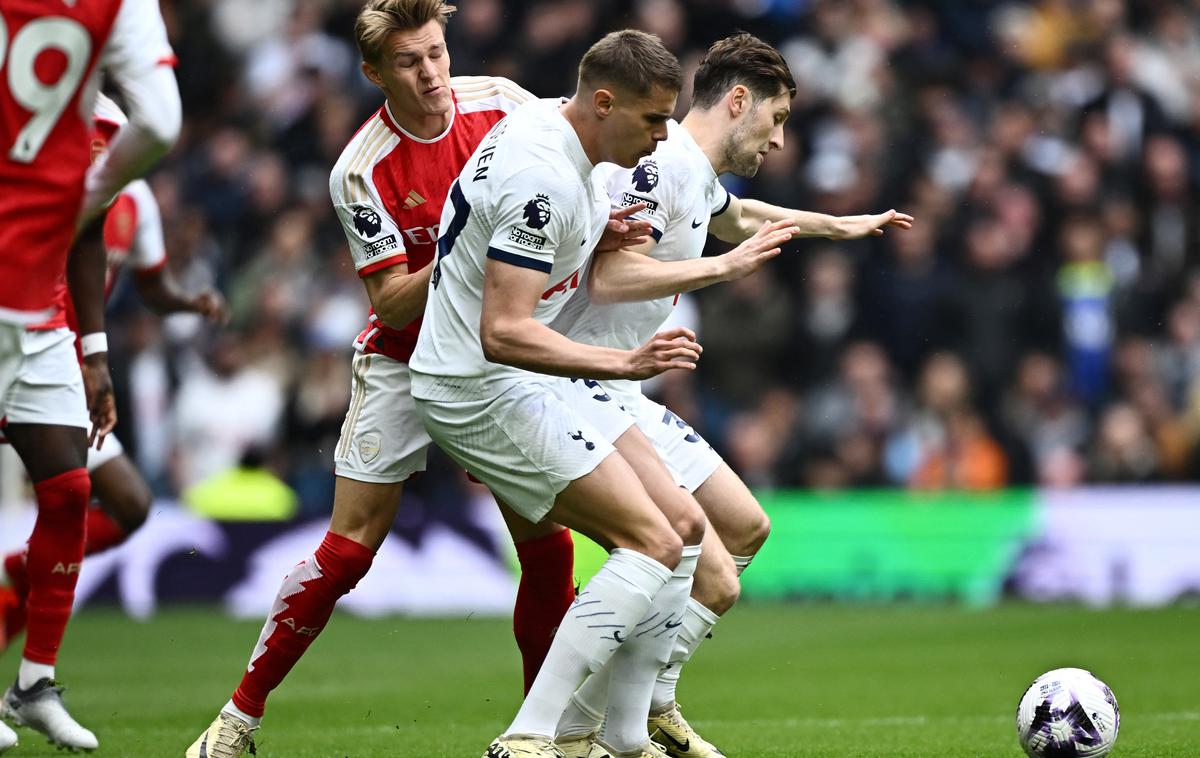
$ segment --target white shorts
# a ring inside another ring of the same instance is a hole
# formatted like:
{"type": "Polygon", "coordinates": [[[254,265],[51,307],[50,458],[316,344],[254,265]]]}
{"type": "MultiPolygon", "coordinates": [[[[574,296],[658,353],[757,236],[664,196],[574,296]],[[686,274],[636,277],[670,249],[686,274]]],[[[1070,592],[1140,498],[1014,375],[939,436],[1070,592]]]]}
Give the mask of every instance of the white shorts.
{"type": "Polygon", "coordinates": [[[16,376],[23,358],[21,347],[22,336],[25,330],[22,325],[5,322],[0,322],[0,406],[16,376]]]}
{"type": "Polygon", "coordinates": [[[104,438],[102,449],[97,450],[94,443],[87,451],[87,472],[92,473],[107,463],[124,454],[123,446],[115,434],[110,434],[104,438]]]}
{"type": "MultiPolygon", "coordinates": [[[[416,399],[417,412],[433,440],[466,470],[490,488],[494,495],[531,522],[541,521],[552,507],[556,497],[568,484],[592,472],[614,449],[609,439],[570,404],[575,392],[567,379],[536,375],[475,395],[468,389],[450,399],[416,399]]],[[[428,376],[422,379],[438,383],[428,376]]]]}
{"type": "Polygon", "coordinates": [[[3,401],[0,412],[10,424],[36,424],[90,428],[90,418],[87,410],[82,375],[75,347],[75,334],[67,327],[52,330],[26,331],[21,338],[22,361],[3,401]]]}
{"type": "Polygon", "coordinates": [[[382,355],[356,352],[353,359],[351,400],[335,451],[335,475],[370,483],[396,483],[405,481],[414,473],[425,470],[427,448],[431,440],[417,416],[411,392],[411,377],[408,365],[382,355]]]}
{"type": "Polygon", "coordinates": [[[689,424],[663,405],[653,401],[640,393],[612,392],[611,396],[635,419],[639,428],[650,440],[678,485],[693,493],[716,471],[723,461],[719,455],[689,424]]]}

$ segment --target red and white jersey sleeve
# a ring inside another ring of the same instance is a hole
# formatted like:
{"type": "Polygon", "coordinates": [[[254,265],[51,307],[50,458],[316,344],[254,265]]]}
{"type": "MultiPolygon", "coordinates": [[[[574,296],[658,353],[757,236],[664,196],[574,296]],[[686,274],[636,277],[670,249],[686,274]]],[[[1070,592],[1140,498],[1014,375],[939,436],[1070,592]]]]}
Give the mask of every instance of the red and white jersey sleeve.
{"type": "Polygon", "coordinates": [[[101,66],[118,81],[132,79],[161,65],[174,66],[176,57],[169,43],[157,0],[123,0],[103,54],[101,66]]]}
{"type": "Polygon", "coordinates": [[[347,146],[331,173],[329,186],[332,203],[346,236],[356,271],[363,277],[382,268],[406,262],[407,258],[401,232],[375,181],[375,167],[395,149],[400,138],[389,129],[380,117],[369,120],[347,146]]]}
{"type": "Polygon", "coordinates": [[[145,180],[136,180],[126,187],[106,217],[104,233],[105,243],[111,269],[115,264],[128,266],[139,274],[162,269],[166,263],[165,243],[160,210],[150,187],[145,180]],[[119,214],[117,204],[122,206],[119,214]]]}

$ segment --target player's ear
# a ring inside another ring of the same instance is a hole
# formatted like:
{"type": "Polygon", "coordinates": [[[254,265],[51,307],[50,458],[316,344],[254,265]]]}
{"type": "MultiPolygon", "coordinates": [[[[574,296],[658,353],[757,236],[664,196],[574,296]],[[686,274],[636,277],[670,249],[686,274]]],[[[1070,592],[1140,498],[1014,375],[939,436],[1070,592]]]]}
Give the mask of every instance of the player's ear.
{"type": "Polygon", "coordinates": [[[597,88],[592,95],[592,101],[594,110],[600,118],[605,118],[609,116],[615,104],[615,94],[610,90],[602,88],[597,88]]]}
{"type": "Polygon", "coordinates": [[[728,103],[731,116],[736,118],[749,109],[751,105],[750,99],[751,95],[749,89],[741,84],[737,84],[728,92],[728,103]]]}
{"type": "Polygon", "coordinates": [[[361,64],[361,69],[365,77],[375,85],[382,89],[384,85],[381,77],[375,66],[369,62],[364,60],[361,64]]]}

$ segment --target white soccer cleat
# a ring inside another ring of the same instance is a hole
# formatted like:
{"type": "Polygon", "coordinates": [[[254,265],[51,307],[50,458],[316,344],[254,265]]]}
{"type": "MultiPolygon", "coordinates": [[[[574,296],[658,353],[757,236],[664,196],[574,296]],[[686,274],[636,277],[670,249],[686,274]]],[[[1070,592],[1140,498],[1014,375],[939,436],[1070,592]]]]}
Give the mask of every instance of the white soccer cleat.
{"type": "Polygon", "coordinates": [[[252,734],[258,727],[249,725],[244,721],[222,711],[210,725],[186,751],[185,758],[239,758],[248,751],[251,756],[257,754],[252,734]]]}
{"type": "Polygon", "coordinates": [[[564,754],[549,737],[534,735],[512,734],[499,736],[489,746],[481,758],[564,758],[564,754]]]}
{"type": "Polygon", "coordinates": [[[68,712],[62,698],[63,688],[52,679],[44,678],[24,691],[15,683],[6,691],[0,704],[0,715],[18,725],[31,728],[45,735],[53,745],[70,750],[95,750],[100,744],[93,733],[79,724],[68,712]]]}
{"type": "Polygon", "coordinates": [[[660,744],[669,758],[724,758],[725,754],[700,736],[683,717],[677,703],[665,710],[650,714],[648,721],[648,728],[653,741],[660,744]]]}
{"type": "Polygon", "coordinates": [[[17,745],[18,741],[18,737],[15,731],[2,722],[0,722],[0,752],[3,752],[17,745]]]}
{"type": "MultiPolygon", "coordinates": [[[[558,738],[555,743],[566,758],[615,758],[619,755],[592,733],[587,735],[558,738]]],[[[642,748],[636,758],[670,758],[665,751],[653,741],[649,741],[642,748]]]]}

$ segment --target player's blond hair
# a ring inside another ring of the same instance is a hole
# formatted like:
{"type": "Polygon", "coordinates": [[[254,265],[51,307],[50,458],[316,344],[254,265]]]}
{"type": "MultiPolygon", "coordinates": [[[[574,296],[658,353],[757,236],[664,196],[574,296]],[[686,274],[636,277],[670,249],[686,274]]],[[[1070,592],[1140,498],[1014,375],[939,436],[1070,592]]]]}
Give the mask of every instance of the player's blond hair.
{"type": "Polygon", "coordinates": [[[363,60],[369,63],[380,63],[387,39],[393,32],[417,29],[436,19],[444,29],[450,16],[456,11],[456,7],[441,0],[370,0],[359,13],[355,25],[355,38],[363,60]]]}

